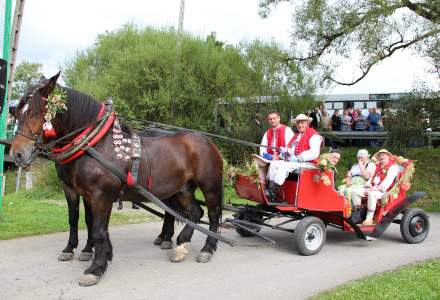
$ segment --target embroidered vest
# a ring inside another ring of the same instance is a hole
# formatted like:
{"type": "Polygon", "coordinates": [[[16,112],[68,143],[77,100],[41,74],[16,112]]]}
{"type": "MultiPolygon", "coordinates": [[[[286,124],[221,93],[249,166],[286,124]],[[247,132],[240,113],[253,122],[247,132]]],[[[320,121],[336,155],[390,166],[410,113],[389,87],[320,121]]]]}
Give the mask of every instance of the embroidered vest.
{"type": "MultiPolygon", "coordinates": [[[[305,132],[301,137],[299,141],[295,146],[294,153],[297,156],[303,152],[310,149],[310,145],[309,143],[310,139],[314,134],[318,134],[318,132],[314,129],[310,127],[308,127],[305,132]]],[[[299,133],[296,133],[293,138],[292,138],[288,144],[288,148],[291,148],[294,142],[297,140],[299,133]]],[[[318,160],[318,158],[314,159],[316,160],[310,161],[314,164],[317,164],[318,160]]]]}
{"type": "MultiPolygon", "coordinates": [[[[273,128],[268,129],[267,132],[267,142],[268,146],[273,146],[273,139],[276,138],[276,143],[275,147],[278,148],[287,146],[286,145],[285,137],[285,133],[287,126],[282,124],[276,129],[276,137],[274,137],[274,132],[273,128]]],[[[276,150],[271,148],[267,148],[267,153],[274,155],[272,154],[280,155],[280,150],[276,150]]]]}
{"type": "MultiPolygon", "coordinates": [[[[384,167],[382,167],[379,163],[377,166],[374,174],[371,181],[372,186],[374,186],[378,185],[383,182],[383,181],[386,177],[389,169],[391,166],[395,165],[395,163],[393,160],[389,160],[391,161],[384,167]],[[379,184],[375,184],[375,180],[373,179],[377,176],[379,176],[380,181],[379,184]]],[[[389,188],[388,187],[387,192],[393,187],[397,178],[397,176],[393,181],[389,188]]]]}

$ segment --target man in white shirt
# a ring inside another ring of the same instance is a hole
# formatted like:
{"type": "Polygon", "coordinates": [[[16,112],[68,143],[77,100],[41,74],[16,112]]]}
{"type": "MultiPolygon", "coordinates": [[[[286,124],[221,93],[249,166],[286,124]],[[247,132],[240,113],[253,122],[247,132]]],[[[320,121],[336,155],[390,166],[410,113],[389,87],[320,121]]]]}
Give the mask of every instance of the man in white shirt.
{"type": "Polygon", "coordinates": [[[267,120],[271,127],[265,133],[261,142],[261,146],[271,146],[269,147],[260,147],[260,156],[261,156],[269,160],[278,160],[280,155],[280,148],[287,146],[287,143],[293,138],[294,134],[291,128],[281,123],[280,114],[276,111],[271,110],[267,116],[267,120]]]}
{"type": "Polygon", "coordinates": [[[394,162],[392,154],[384,148],[375,154],[374,156],[379,162],[374,173],[366,183],[365,187],[352,190],[352,199],[354,207],[362,205],[361,204],[362,197],[368,197],[368,202],[367,207],[368,209],[366,218],[362,225],[373,225],[373,219],[376,208],[377,201],[383,197],[385,193],[392,188],[396,180],[400,170],[398,165],[394,162]]]}
{"type": "Polygon", "coordinates": [[[268,196],[273,202],[276,197],[276,193],[289,175],[289,173],[300,168],[312,168],[316,165],[320,152],[320,147],[322,142],[322,138],[317,131],[310,127],[311,118],[310,118],[303,114],[299,114],[295,119],[296,124],[298,131],[287,144],[287,147],[282,149],[281,154],[287,160],[285,161],[280,160],[271,162],[268,172],[269,186],[268,196]]]}

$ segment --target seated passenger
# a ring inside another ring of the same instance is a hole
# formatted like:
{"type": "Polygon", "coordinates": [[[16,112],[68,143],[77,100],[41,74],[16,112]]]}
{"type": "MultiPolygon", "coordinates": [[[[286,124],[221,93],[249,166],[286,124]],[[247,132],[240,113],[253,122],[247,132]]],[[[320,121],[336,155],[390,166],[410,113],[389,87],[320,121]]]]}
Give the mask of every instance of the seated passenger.
{"type": "Polygon", "coordinates": [[[288,142],[291,140],[294,134],[291,128],[285,125],[280,123],[280,114],[276,111],[273,110],[268,113],[267,118],[268,123],[271,127],[265,133],[260,144],[264,147],[260,147],[260,156],[261,156],[269,160],[278,160],[280,155],[280,147],[286,147],[288,142]]]}
{"type": "Polygon", "coordinates": [[[361,224],[366,225],[373,225],[373,219],[377,203],[377,200],[381,199],[385,194],[388,191],[392,188],[399,173],[399,166],[394,161],[393,156],[389,151],[382,149],[375,154],[374,158],[379,162],[374,173],[363,187],[352,190],[352,200],[355,207],[360,207],[361,203],[362,197],[368,197],[367,209],[368,209],[365,221],[361,224]]]}
{"type": "MultiPolygon", "coordinates": [[[[345,184],[338,187],[339,192],[341,192],[347,199],[351,200],[351,194],[354,189],[364,187],[366,183],[374,173],[376,169],[376,165],[370,161],[368,151],[365,149],[360,149],[357,154],[358,163],[355,163],[347,174],[346,178],[344,178],[345,184]]],[[[352,202],[351,204],[353,207],[354,205],[352,202]]]]}
{"type": "Polygon", "coordinates": [[[322,142],[322,138],[317,131],[310,127],[309,126],[312,119],[303,114],[302,113],[295,118],[296,126],[298,131],[288,143],[286,148],[282,148],[281,155],[286,161],[280,160],[272,161],[270,164],[267,176],[269,182],[267,195],[271,201],[275,201],[277,192],[288,176],[290,172],[302,168],[314,168],[320,153],[320,146],[322,142]]]}

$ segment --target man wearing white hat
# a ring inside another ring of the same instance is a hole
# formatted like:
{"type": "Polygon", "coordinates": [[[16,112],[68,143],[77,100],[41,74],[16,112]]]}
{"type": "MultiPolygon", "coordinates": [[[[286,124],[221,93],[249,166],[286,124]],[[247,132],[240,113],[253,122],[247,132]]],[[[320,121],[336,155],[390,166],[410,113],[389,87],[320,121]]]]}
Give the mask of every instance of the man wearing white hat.
{"type": "Polygon", "coordinates": [[[271,162],[268,172],[269,186],[268,196],[275,202],[276,193],[287,178],[290,172],[300,168],[313,168],[320,154],[320,147],[322,142],[322,138],[317,131],[310,127],[311,118],[303,114],[299,114],[294,120],[298,131],[288,143],[286,148],[283,148],[281,152],[287,161],[275,161],[271,162]]]}
{"type": "Polygon", "coordinates": [[[381,199],[387,191],[388,191],[392,188],[399,173],[399,166],[394,161],[393,156],[387,149],[380,149],[373,157],[379,162],[373,174],[367,182],[364,187],[352,190],[352,199],[354,207],[360,207],[361,203],[362,197],[368,197],[368,202],[367,207],[368,209],[366,218],[362,225],[373,225],[373,219],[377,204],[377,200],[381,199]]]}

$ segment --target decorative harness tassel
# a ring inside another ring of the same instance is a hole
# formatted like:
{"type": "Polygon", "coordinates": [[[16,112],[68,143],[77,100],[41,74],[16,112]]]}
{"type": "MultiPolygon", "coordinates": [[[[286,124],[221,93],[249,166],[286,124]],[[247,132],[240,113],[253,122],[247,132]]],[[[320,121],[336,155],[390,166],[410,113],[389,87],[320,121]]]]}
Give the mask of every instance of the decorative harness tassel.
{"type": "Polygon", "coordinates": [[[51,122],[50,121],[46,121],[43,125],[43,133],[44,137],[48,138],[52,138],[56,137],[56,133],[54,128],[53,127],[51,122]]]}

